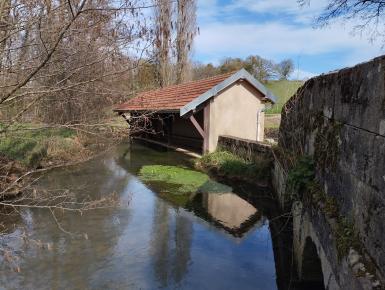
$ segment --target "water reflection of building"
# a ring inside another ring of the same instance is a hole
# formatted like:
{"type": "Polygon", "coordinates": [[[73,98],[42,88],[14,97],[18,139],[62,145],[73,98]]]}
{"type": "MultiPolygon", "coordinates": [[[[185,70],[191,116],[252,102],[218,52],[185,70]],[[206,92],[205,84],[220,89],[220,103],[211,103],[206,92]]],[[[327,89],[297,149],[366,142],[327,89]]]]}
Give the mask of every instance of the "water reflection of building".
{"type": "Polygon", "coordinates": [[[297,290],[295,283],[297,277],[292,259],[292,219],[290,214],[282,212],[276,200],[269,190],[256,192],[251,188],[242,186],[242,187],[233,185],[233,187],[240,196],[248,202],[263,211],[263,215],[269,220],[269,226],[273,249],[275,263],[277,288],[280,290],[297,290]]]}
{"type": "Polygon", "coordinates": [[[253,227],[263,224],[264,220],[260,211],[254,206],[234,193],[201,193],[196,195],[195,195],[188,207],[197,215],[212,223],[218,227],[222,228],[234,236],[241,237],[253,227]]]}
{"type": "Polygon", "coordinates": [[[259,192],[257,193],[252,190],[246,189],[243,190],[232,184],[238,194],[231,193],[213,194],[215,193],[196,194],[189,205],[189,209],[193,211],[197,215],[223,229],[234,236],[239,237],[244,237],[251,229],[260,227],[268,222],[272,241],[276,271],[277,288],[281,290],[292,290],[297,289],[295,284],[296,274],[292,262],[292,239],[291,218],[281,212],[278,205],[272,197],[270,192],[259,192]]]}
{"type": "Polygon", "coordinates": [[[224,226],[233,229],[239,229],[243,223],[258,212],[256,208],[244,200],[240,198],[234,194],[230,193],[225,193],[223,194],[206,194],[207,206],[208,213],[220,223],[224,226]]]}

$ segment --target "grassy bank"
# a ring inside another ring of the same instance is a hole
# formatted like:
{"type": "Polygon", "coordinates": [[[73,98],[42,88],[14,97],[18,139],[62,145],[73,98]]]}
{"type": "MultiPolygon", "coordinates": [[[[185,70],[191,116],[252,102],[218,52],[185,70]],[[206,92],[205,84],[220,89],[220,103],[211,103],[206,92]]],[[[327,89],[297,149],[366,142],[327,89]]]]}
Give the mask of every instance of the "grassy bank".
{"type": "Polygon", "coordinates": [[[24,126],[18,126],[18,128],[14,127],[8,132],[3,135],[0,141],[0,153],[9,159],[18,161],[26,167],[38,167],[44,159],[67,159],[72,154],[76,152],[82,151],[82,147],[75,130],[62,128],[58,129],[48,128],[44,129],[40,129],[24,126]]]}
{"type": "Polygon", "coordinates": [[[268,81],[265,85],[277,98],[277,102],[273,106],[271,109],[267,110],[266,114],[280,114],[283,106],[292,95],[296,92],[298,88],[302,86],[304,82],[302,81],[280,80],[276,80],[278,81],[268,81]]]}
{"type": "MultiPolygon", "coordinates": [[[[119,134],[119,130],[113,129],[107,125],[102,128],[93,128],[85,133],[85,129],[62,127],[49,127],[38,124],[16,124],[0,135],[0,155],[9,160],[17,161],[21,165],[27,168],[35,168],[61,164],[73,161],[80,161],[101,150],[112,143],[119,134]]],[[[121,127],[121,131],[127,131],[125,127],[121,127]]]]}
{"type": "Polygon", "coordinates": [[[263,158],[258,159],[260,160],[255,160],[255,162],[249,162],[227,151],[216,151],[216,152],[205,154],[201,159],[197,161],[196,166],[197,168],[223,176],[227,178],[239,180],[244,180],[253,183],[261,184],[265,184],[268,180],[270,175],[270,160],[263,158]]]}
{"type": "Polygon", "coordinates": [[[116,124],[104,125],[97,128],[88,129],[85,127],[76,129],[65,127],[58,127],[52,128],[38,124],[14,124],[3,133],[0,134],[0,199],[11,197],[23,191],[24,184],[29,178],[18,179],[32,169],[48,168],[67,165],[88,160],[96,154],[106,149],[120,140],[120,138],[126,136],[127,130],[127,126],[116,126],[116,124]]]}

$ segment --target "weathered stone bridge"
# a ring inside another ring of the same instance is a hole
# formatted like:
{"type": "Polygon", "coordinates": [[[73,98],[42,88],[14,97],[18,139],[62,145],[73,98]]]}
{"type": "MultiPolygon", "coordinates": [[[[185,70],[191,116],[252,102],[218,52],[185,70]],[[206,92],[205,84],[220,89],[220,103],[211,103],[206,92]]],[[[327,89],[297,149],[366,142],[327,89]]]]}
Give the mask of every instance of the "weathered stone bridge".
{"type": "MultiPolygon", "coordinates": [[[[293,250],[300,280],[315,285],[310,289],[385,289],[385,110],[385,57],[379,57],[369,62],[314,78],[307,81],[288,102],[283,109],[279,140],[279,149],[272,150],[275,160],[273,174],[273,184],[283,208],[293,211],[293,250]],[[310,161],[315,174],[309,179],[309,168],[298,168],[301,159],[306,157],[310,161]],[[304,175],[301,181],[300,172],[304,175]]],[[[232,147],[241,147],[243,154],[269,154],[252,142],[236,140],[237,145],[232,147]]],[[[229,138],[222,138],[222,142],[227,149],[231,148],[229,138]]]]}

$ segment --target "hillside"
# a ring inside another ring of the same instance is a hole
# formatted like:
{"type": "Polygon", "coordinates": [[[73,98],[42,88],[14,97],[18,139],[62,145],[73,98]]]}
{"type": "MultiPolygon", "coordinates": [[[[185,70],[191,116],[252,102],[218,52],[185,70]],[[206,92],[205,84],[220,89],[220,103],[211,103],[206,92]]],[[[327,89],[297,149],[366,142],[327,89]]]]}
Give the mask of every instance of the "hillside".
{"type": "Polygon", "coordinates": [[[277,103],[270,109],[265,112],[268,114],[280,114],[283,106],[290,97],[296,92],[299,87],[303,85],[304,81],[277,80],[279,81],[268,81],[265,85],[277,98],[277,103]]]}

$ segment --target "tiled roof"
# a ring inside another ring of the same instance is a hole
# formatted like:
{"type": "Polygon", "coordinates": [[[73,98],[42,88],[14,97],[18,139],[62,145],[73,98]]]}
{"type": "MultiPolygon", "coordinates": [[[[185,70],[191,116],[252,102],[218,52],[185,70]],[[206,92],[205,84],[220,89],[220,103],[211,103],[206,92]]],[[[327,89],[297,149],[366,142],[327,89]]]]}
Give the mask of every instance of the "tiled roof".
{"type": "Polygon", "coordinates": [[[155,111],[178,110],[196,98],[209,90],[234,74],[234,72],[225,74],[205,79],[199,80],[177,85],[170,86],[160,89],[144,92],[126,102],[115,107],[114,111],[155,111]]]}

